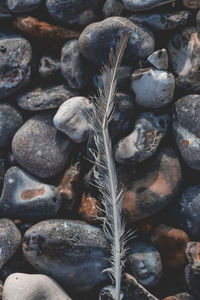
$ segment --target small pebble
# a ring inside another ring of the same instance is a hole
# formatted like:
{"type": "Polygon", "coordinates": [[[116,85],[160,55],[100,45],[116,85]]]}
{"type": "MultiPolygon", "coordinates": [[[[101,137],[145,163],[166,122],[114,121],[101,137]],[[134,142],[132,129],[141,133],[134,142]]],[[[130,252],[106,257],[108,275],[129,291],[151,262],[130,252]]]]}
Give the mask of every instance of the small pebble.
{"type": "Polygon", "coordinates": [[[59,76],[59,75],[61,71],[61,65],[59,59],[56,57],[51,56],[47,55],[46,55],[42,57],[40,61],[39,72],[39,73],[42,78],[48,79],[54,77],[55,80],[55,77],[53,76],[59,76]]]}
{"type": "Polygon", "coordinates": [[[42,2],[42,0],[7,0],[8,9],[12,12],[15,13],[22,13],[31,11],[38,7],[42,2]]]}
{"type": "Polygon", "coordinates": [[[151,9],[158,6],[164,5],[171,2],[175,2],[175,0],[147,0],[143,1],[137,0],[122,0],[122,2],[126,8],[127,10],[132,11],[142,11],[146,10],[151,9]]]}
{"type": "Polygon", "coordinates": [[[150,55],[147,59],[152,65],[158,69],[165,70],[169,69],[168,68],[168,57],[167,50],[165,49],[160,49],[162,50],[157,50],[150,55]]]}

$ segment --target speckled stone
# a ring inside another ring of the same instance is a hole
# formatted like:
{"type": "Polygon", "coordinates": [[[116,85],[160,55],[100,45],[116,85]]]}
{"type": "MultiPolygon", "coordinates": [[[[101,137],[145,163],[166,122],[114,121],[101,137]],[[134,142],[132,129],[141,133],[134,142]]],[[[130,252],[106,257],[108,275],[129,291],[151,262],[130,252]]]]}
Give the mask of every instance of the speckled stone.
{"type": "Polygon", "coordinates": [[[3,300],[18,300],[19,298],[25,300],[36,300],[34,299],[41,300],[72,300],[59,285],[53,280],[49,277],[45,275],[39,274],[30,274],[18,273],[14,273],[8,277],[5,282],[3,292],[3,300]]]}
{"type": "Polygon", "coordinates": [[[48,55],[44,55],[40,60],[39,73],[41,77],[45,79],[49,79],[54,77],[55,80],[55,76],[59,76],[59,75],[61,71],[61,67],[60,60],[56,57],[48,55]]]}
{"type": "Polygon", "coordinates": [[[155,70],[151,68],[145,69],[139,69],[135,71],[132,75],[131,89],[132,89],[136,96],[136,101],[138,105],[149,108],[159,108],[164,106],[171,102],[173,98],[175,86],[175,80],[173,74],[166,71],[160,70],[155,70]]]}
{"type": "Polygon", "coordinates": [[[11,142],[14,135],[21,125],[23,124],[23,120],[22,115],[18,108],[15,106],[11,104],[4,102],[0,102],[0,147],[2,147],[6,146],[11,142]]]}
{"type": "Polygon", "coordinates": [[[56,129],[53,125],[53,117],[56,112],[43,112],[39,114],[34,116],[27,120],[23,126],[18,130],[13,139],[12,144],[12,148],[13,154],[17,162],[27,171],[41,178],[45,178],[53,176],[59,173],[64,168],[68,161],[72,146],[72,142],[64,135],[56,130],[56,129]]]}
{"type": "Polygon", "coordinates": [[[108,61],[111,46],[114,50],[120,38],[120,35],[124,32],[130,32],[129,42],[124,56],[124,62],[130,64],[134,62],[139,58],[146,57],[152,53],[154,49],[154,37],[152,31],[144,26],[135,24],[130,21],[126,18],[120,17],[111,17],[102,21],[90,24],[83,31],[80,36],[79,41],[80,50],[83,55],[90,60],[99,65],[101,65],[108,61]]]}
{"type": "Polygon", "coordinates": [[[8,9],[12,12],[15,13],[19,13],[28,12],[33,10],[39,6],[42,2],[42,0],[7,0],[8,9]]]}
{"type": "Polygon", "coordinates": [[[67,100],[78,95],[77,91],[71,89],[68,84],[64,84],[60,85],[50,85],[44,88],[38,88],[31,90],[28,91],[18,96],[17,99],[18,105],[25,110],[34,111],[39,111],[48,109],[57,108],[63,103],[67,100]]]}
{"type": "Polygon", "coordinates": [[[48,220],[37,224],[26,231],[23,241],[23,250],[26,260],[36,268],[41,273],[51,276],[59,283],[65,286],[67,291],[78,292],[82,292],[90,290],[94,288],[99,284],[104,282],[104,280],[108,277],[101,271],[108,266],[108,246],[102,230],[97,227],[88,224],[82,221],[70,220],[48,220]]]}
{"type": "Polygon", "coordinates": [[[64,25],[78,25],[85,26],[97,20],[98,18],[99,11],[102,7],[104,2],[103,0],[86,0],[88,1],[82,0],[61,0],[57,1],[53,0],[47,0],[46,3],[46,7],[51,16],[57,21],[61,22],[64,25]]]}
{"type": "Polygon", "coordinates": [[[130,250],[128,258],[130,265],[130,266],[132,273],[139,283],[146,287],[149,287],[157,285],[161,277],[162,273],[162,267],[160,255],[158,251],[149,243],[145,242],[133,242],[130,246],[130,250]]]}
{"type": "Polygon", "coordinates": [[[150,55],[147,59],[152,65],[158,69],[165,70],[169,69],[168,68],[168,57],[167,50],[165,49],[160,49],[162,50],[157,50],[150,55]]]}
{"type": "Polygon", "coordinates": [[[81,89],[85,88],[88,84],[89,80],[88,67],[81,54],[80,55],[78,40],[72,40],[65,43],[65,44],[62,49],[61,56],[61,67],[62,75],[64,76],[71,88],[76,89],[81,89]]]}
{"type": "Polygon", "coordinates": [[[120,163],[135,164],[140,162],[150,157],[154,154],[165,135],[166,134],[169,121],[168,115],[157,115],[157,116],[153,113],[148,112],[140,114],[136,120],[135,126],[133,131],[127,136],[118,142],[116,146],[115,153],[115,157],[116,161],[120,163]]]}
{"type": "Polygon", "coordinates": [[[11,258],[20,246],[21,244],[21,234],[20,232],[15,225],[11,220],[5,218],[1,218],[0,221],[0,268],[11,258]]]}
{"type": "Polygon", "coordinates": [[[30,76],[31,66],[32,52],[30,43],[25,39],[20,36],[8,35],[3,34],[5,33],[0,33],[0,93],[0,100],[18,91],[28,83],[30,76]]]}
{"type": "Polygon", "coordinates": [[[122,2],[126,8],[127,10],[132,11],[142,11],[146,10],[151,9],[158,6],[164,5],[170,2],[174,2],[176,0],[147,0],[143,1],[137,0],[122,0],[122,2]]]}
{"type": "Polygon", "coordinates": [[[188,166],[196,170],[200,170],[200,95],[188,95],[175,102],[174,112],[173,119],[173,129],[177,145],[184,160],[188,166]]]}
{"type": "Polygon", "coordinates": [[[17,167],[11,167],[5,174],[3,191],[0,200],[0,216],[12,217],[17,218],[26,218],[30,219],[37,218],[47,218],[55,216],[61,204],[61,198],[56,188],[53,186],[42,183],[38,180],[21,169],[17,167]]]}

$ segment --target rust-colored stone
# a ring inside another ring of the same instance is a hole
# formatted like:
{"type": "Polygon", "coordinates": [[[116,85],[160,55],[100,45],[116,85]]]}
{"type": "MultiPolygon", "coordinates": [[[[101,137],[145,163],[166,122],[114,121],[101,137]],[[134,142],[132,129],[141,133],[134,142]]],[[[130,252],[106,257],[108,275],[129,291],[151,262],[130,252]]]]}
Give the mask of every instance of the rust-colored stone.
{"type": "Polygon", "coordinates": [[[82,198],[81,205],[79,209],[79,213],[83,220],[84,220],[91,223],[97,223],[100,221],[96,218],[98,217],[101,217],[103,214],[99,207],[101,208],[102,207],[100,202],[94,197],[88,193],[84,192],[82,196],[82,198]]]}
{"type": "Polygon", "coordinates": [[[186,257],[185,252],[186,246],[189,241],[189,238],[187,234],[182,230],[170,227],[170,226],[165,225],[161,225],[156,228],[151,237],[151,240],[153,244],[158,250],[161,256],[162,262],[164,266],[169,267],[176,267],[183,266],[186,262],[186,257]]]}
{"type": "Polygon", "coordinates": [[[45,190],[43,186],[42,188],[38,189],[28,189],[22,192],[21,195],[21,199],[24,200],[30,200],[38,196],[40,196],[44,194],[45,192],[45,190]]]}

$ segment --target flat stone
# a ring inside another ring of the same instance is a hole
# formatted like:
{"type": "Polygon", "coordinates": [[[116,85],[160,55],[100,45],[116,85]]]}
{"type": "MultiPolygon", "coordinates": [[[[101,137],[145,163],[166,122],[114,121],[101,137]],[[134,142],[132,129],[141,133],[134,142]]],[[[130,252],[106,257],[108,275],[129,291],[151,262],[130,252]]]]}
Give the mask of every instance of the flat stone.
{"type": "Polygon", "coordinates": [[[26,231],[23,241],[23,252],[27,261],[35,267],[40,272],[50,276],[66,288],[66,290],[76,293],[81,292],[88,291],[94,288],[99,284],[104,282],[107,277],[102,271],[108,266],[108,246],[103,231],[97,227],[88,224],[82,221],[70,220],[62,220],[49,220],[38,223],[26,231]]]}
{"type": "Polygon", "coordinates": [[[143,1],[133,0],[122,0],[122,2],[126,8],[127,10],[132,11],[142,11],[154,8],[155,7],[164,5],[169,3],[170,2],[175,2],[175,0],[147,0],[143,1]]]}
{"type": "Polygon", "coordinates": [[[158,69],[167,70],[168,68],[168,57],[167,50],[165,49],[160,49],[162,50],[157,50],[150,55],[147,59],[152,65],[158,69]]]}
{"type": "Polygon", "coordinates": [[[19,13],[28,12],[33,10],[39,6],[42,2],[42,0],[7,0],[8,9],[12,12],[15,13],[19,13]]]}

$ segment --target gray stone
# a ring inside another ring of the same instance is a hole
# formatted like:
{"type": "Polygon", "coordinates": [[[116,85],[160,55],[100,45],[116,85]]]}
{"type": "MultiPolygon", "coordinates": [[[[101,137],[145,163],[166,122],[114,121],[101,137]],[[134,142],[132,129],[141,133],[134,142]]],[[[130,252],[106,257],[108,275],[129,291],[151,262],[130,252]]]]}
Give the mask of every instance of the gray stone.
{"type": "Polygon", "coordinates": [[[147,0],[143,1],[137,0],[122,0],[123,3],[127,10],[132,11],[142,11],[154,8],[155,7],[167,4],[171,2],[175,2],[175,0],[147,0]]]}
{"type": "Polygon", "coordinates": [[[61,54],[61,67],[62,75],[64,76],[71,88],[76,89],[81,89],[85,88],[88,84],[89,79],[89,75],[87,69],[87,67],[80,53],[79,48],[78,40],[70,40],[63,46],[61,54]]]}
{"type": "Polygon", "coordinates": [[[111,17],[102,21],[90,24],[83,30],[80,36],[79,41],[80,50],[83,55],[90,60],[99,65],[101,65],[107,62],[109,57],[110,50],[112,47],[115,51],[116,46],[120,39],[121,34],[124,32],[130,32],[130,35],[126,51],[124,57],[124,62],[128,64],[135,62],[139,58],[147,57],[153,52],[154,48],[154,37],[152,31],[145,27],[141,25],[134,24],[126,18],[120,17],[111,17]]]}
{"type": "Polygon", "coordinates": [[[59,285],[53,280],[49,277],[45,275],[39,274],[31,274],[17,273],[13,273],[6,279],[3,290],[3,300],[19,300],[17,299],[30,300],[72,300],[59,285]]]}
{"type": "Polygon", "coordinates": [[[60,74],[61,70],[61,66],[60,62],[58,58],[53,56],[44,55],[40,60],[39,73],[42,78],[48,79],[52,77],[60,74]]]}
{"type": "Polygon", "coordinates": [[[108,266],[108,247],[106,239],[102,230],[97,227],[90,225],[85,222],[76,220],[62,220],[49,220],[38,223],[26,231],[23,241],[23,252],[27,261],[35,267],[40,272],[50,276],[66,288],[66,290],[76,293],[91,290],[101,283],[107,278],[106,274],[101,272],[108,266]]]}
{"type": "Polygon", "coordinates": [[[167,50],[165,49],[160,49],[162,50],[157,50],[150,55],[147,59],[152,65],[158,69],[167,70],[168,68],[168,57],[167,50]]]}
{"type": "Polygon", "coordinates": [[[64,169],[69,159],[69,155],[71,151],[72,146],[72,142],[64,135],[60,132],[57,131],[53,124],[53,120],[54,112],[43,112],[39,114],[34,116],[27,120],[23,126],[18,130],[13,139],[12,144],[12,148],[13,154],[16,160],[24,169],[40,178],[45,178],[53,176],[57,174],[64,169]]]}
{"type": "Polygon", "coordinates": [[[135,164],[140,162],[150,157],[154,154],[165,135],[166,134],[169,121],[168,115],[156,115],[152,113],[148,112],[147,113],[143,113],[139,115],[136,121],[134,129],[130,134],[121,140],[119,142],[116,146],[115,153],[115,157],[116,161],[120,163],[135,164]]]}
{"type": "Polygon", "coordinates": [[[42,0],[7,0],[7,4],[10,11],[15,13],[19,13],[26,12],[33,10],[39,6],[42,2],[42,0]]]}
{"type": "Polygon", "coordinates": [[[13,136],[23,123],[23,120],[22,115],[18,108],[13,105],[10,104],[5,102],[0,102],[0,147],[3,147],[9,145],[9,144],[12,140],[13,136]]]}
{"type": "Polygon", "coordinates": [[[9,35],[9,36],[1,33],[0,36],[0,100],[16,92],[27,84],[29,80],[30,76],[31,66],[32,52],[30,43],[25,39],[20,36],[9,35]]]}
{"type": "Polygon", "coordinates": [[[17,218],[26,218],[30,219],[37,218],[47,218],[54,217],[60,207],[61,203],[61,198],[56,188],[53,186],[42,183],[38,180],[21,169],[17,167],[11,167],[6,173],[4,179],[4,184],[2,194],[0,200],[0,216],[12,217],[17,218]]]}
{"type": "Polygon", "coordinates": [[[72,90],[67,84],[64,84],[60,85],[50,85],[44,88],[37,88],[24,93],[18,96],[17,101],[19,106],[25,110],[36,111],[44,110],[48,109],[57,108],[64,102],[72,97],[78,96],[78,92],[74,90],[72,90]]]}

